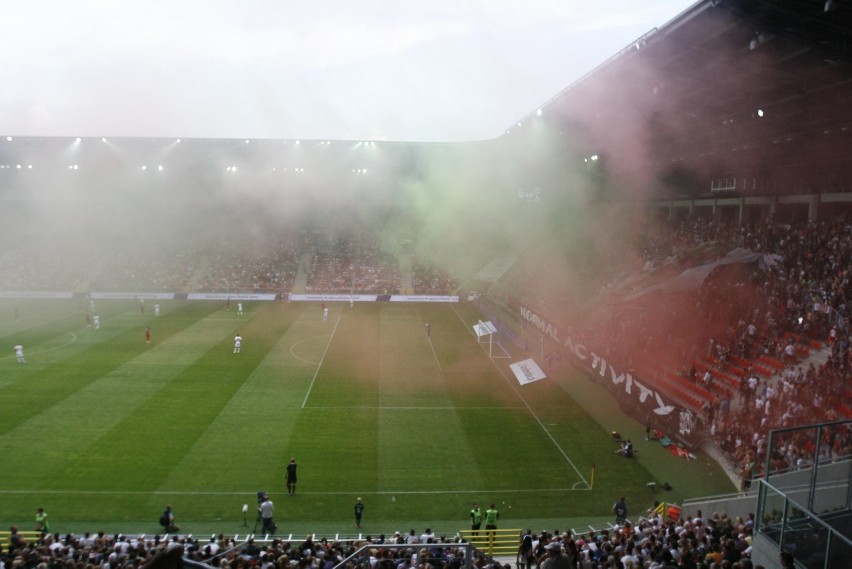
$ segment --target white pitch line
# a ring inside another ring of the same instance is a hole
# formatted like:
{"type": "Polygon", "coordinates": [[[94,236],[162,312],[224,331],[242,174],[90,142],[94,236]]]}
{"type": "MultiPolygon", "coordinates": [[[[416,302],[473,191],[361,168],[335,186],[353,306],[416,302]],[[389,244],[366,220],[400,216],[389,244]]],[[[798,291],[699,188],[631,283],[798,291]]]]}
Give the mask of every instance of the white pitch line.
{"type": "Polygon", "coordinates": [[[19,328],[0,334],[0,338],[3,338],[15,335],[25,331],[47,326],[70,317],[73,312],[68,312],[67,314],[45,321],[34,321],[31,325],[19,328]]]}
{"type": "MultiPolygon", "coordinates": [[[[518,397],[523,403],[531,415],[536,421],[566,461],[574,470],[584,484],[586,485],[587,489],[592,489],[590,484],[547,428],[543,421],[540,419],[523,397],[517,387],[506,374],[503,369],[499,367],[494,359],[489,357],[491,362],[518,397]]],[[[473,330],[466,323],[452,305],[449,305],[451,309],[469,332],[469,333],[474,334],[473,330]]],[[[484,345],[478,344],[483,351],[485,350],[484,345]]]]}
{"type": "MultiPolygon", "coordinates": [[[[44,349],[40,350],[27,350],[26,356],[36,355],[46,353],[64,347],[73,343],[77,340],[77,335],[71,332],[65,333],[71,336],[71,340],[59,345],[44,349]]],[[[11,360],[14,356],[1,356],[0,361],[7,360],[11,360]]]]}
{"type": "Polygon", "coordinates": [[[320,365],[320,362],[316,362],[307,360],[298,356],[294,351],[295,347],[305,342],[326,338],[326,335],[322,335],[302,340],[291,345],[290,350],[290,354],[295,358],[305,363],[312,365],[320,365]]]}
{"type": "Polygon", "coordinates": [[[431,337],[426,336],[431,349],[439,371],[443,371],[432,341],[431,342],[431,337]]]}
{"type": "Polygon", "coordinates": [[[330,335],[326,346],[324,350],[319,363],[318,364],[302,404],[301,408],[305,408],[307,401],[309,397],[318,374],[331,343],[337,327],[341,319],[339,315],[332,331],[330,335]]]}

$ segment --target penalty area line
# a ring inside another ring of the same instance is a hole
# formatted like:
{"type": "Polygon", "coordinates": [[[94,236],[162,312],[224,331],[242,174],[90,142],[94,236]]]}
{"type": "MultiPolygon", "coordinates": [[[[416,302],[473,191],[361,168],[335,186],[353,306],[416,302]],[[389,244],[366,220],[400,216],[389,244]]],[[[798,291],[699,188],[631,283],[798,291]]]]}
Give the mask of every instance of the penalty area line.
{"type": "MultiPolygon", "coordinates": [[[[571,459],[544,423],[532,408],[518,388],[518,387],[506,373],[504,369],[499,365],[495,359],[489,356],[489,360],[504,380],[509,386],[526,408],[529,413],[539,425],[541,429],[550,440],[557,451],[574,471],[581,480],[575,484],[582,484],[591,490],[591,485],[571,459]]],[[[472,329],[468,329],[468,325],[456,309],[450,304],[450,308],[470,334],[475,335],[472,329]]],[[[477,342],[481,349],[485,352],[485,347],[477,342]]]]}
{"type": "MultiPolygon", "coordinates": [[[[26,356],[37,355],[49,352],[54,350],[59,349],[74,343],[77,339],[76,333],[71,332],[67,332],[66,334],[71,336],[71,339],[62,344],[48,348],[42,349],[28,350],[25,355],[26,356]]],[[[17,356],[0,356],[0,361],[7,360],[11,360],[17,356]]]]}

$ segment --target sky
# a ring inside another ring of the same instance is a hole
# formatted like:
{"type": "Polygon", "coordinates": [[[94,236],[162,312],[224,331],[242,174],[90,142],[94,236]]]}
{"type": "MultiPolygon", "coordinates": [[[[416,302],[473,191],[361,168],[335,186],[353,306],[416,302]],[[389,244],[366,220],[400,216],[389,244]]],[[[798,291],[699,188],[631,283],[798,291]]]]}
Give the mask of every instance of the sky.
{"type": "Polygon", "coordinates": [[[0,0],[0,86],[0,136],[165,137],[443,142],[491,139],[642,35],[661,26],[695,3],[691,0],[610,0],[605,3],[577,0],[314,0],[295,2],[288,0],[68,0],[0,0]]]}

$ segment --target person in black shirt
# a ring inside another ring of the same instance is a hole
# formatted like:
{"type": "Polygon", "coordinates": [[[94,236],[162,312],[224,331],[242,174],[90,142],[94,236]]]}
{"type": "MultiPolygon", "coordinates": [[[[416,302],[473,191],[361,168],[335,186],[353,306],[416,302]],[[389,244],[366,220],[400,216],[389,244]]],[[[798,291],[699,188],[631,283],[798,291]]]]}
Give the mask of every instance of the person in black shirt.
{"type": "Polygon", "coordinates": [[[354,508],[354,512],[356,525],[356,529],[361,527],[361,523],[364,506],[360,497],[356,501],[354,508]]]}
{"type": "Polygon", "coordinates": [[[286,468],[286,483],[289,495],[295,495],[296,490],[297,476],[297,464],[295,458],[291,458],[289,463],[286,468]]]}
{"type": "Polygon", "coordinates": [[[614,520],[619,524],[624,523],[627,517],[627,509],[626,500],[623,496],[612,506],[611,512],[615,514],[616,519],[614,520]]]}

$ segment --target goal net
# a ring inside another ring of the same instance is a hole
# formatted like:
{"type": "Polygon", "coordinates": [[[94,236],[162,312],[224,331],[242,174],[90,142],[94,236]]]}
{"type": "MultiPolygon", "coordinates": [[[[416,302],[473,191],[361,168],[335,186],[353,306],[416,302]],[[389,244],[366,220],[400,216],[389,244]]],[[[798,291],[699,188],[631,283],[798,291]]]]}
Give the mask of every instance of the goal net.
{"type": "Polygon", "coordinates": [[[483,321],[479,320],[473,327],[474,333],[476,334],[478,342],[486,348],[491,358],[510,358],[511,356],[502,345],[499,340],[499,333],[497,327],[490,321],[483,321]]]}

